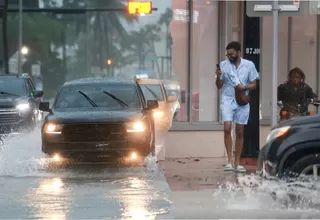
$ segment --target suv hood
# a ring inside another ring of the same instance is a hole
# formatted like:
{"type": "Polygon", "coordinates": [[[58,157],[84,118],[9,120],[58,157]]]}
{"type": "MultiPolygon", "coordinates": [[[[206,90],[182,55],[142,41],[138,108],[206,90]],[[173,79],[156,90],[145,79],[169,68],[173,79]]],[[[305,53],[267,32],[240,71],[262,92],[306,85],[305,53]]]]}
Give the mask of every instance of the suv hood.
{"type": "Polygon", "coordinates": [[[301,126],[310,124],[319,123],[320,123],[320,115],[315,115],[313,116],[304,116],[286,121],[282,122],[278,124],[274,127],[273,126],[272,130],[278,128],[285,126],[301,126]]]}
{"type": "Polygon", "coordinates": [[[17,105],[23,101],[27,101],[29,99],[26,97],[22,97],[6,96],[0,96],[0,108],[3,107],[13,107],[17,105]]]}
{"type": "Polygon", "coordinates": [[[142,114],[141,110],[134,110],[130,109],[132,110],[112,111],[71,111],[73,112],[66,111],[62,112],[58,111],[51,113],[47,116],[47,120],[50,121],[54,121],[60,123],[97,123],[120,122],[125,122],[130,120],[134,120],[141,119],[143,115],[142,114]]]}

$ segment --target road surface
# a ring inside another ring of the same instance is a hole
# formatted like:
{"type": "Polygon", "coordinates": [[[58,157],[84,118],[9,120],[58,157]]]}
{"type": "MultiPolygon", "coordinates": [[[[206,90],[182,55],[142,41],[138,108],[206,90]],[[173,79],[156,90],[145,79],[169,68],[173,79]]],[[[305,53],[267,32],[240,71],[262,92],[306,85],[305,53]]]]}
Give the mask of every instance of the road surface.
{"type": "Polygon", "coordinates": [[[33,219],[37,218],[46,219],[99,219],[103,218],[114,219],[135,219],[139,220],[148,219],[172,219],[170,212],[171,201],[170,196],[170,190],[162,173],[158,170],[155,162],[155,158],[148,158],[146,162],[145,166],[132,168],[128,167],[111,167],[107,165],[86,165],[70,166],[57,169],[48,169],[50,163],[40,151],[40,133],[38,129],[36,132],[23,137],[16,137],[10,140],[2,147],[0,165],[0,215],[2,219],[11,219],[26,218],[33,219]]]}
{"type": "Polygon", "coordinates": [[[112,219],[205,219],[236,218],[320,218],[320,188],[319,181],[297,187],[293,187],[284,183],[272,181],[262,181],[254,175],[244,174],[226,173],[222,171],[223,160],[216,163],[216,159],[178,159],[161,162],[159,168],[156,163],[156,159],[151,157],[146,160],[145,166],[132,168],[124,167],[112,167],[105,165],[81,165],[50,169],[48,159],[41,153],[40,130],[36,131],[28,135],[16,137],[6,141],[5,145],[1,147],[0,158],[0,215],[2,219],[34,218],[45,219],[99,219],[103,218],[112,219]],[[293,201],[289,197],[290,193],[296,196],[302,196],[302,200],[293,201]],[[276,197],[272,196],[275,191],[276,197]]]}

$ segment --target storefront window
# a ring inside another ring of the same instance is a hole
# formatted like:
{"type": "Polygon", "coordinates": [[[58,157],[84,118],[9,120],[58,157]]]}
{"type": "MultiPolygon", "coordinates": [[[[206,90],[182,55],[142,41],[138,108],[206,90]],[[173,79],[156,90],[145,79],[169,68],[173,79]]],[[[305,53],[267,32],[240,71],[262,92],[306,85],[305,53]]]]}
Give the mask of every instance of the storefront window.
{"type": "Polygon", "coordinates": [[[215,85],[215,74],[216,64],[219,63],[218,57],[219,55],[219,48],[218,44],[219,40],[218,11],[218,1],[210,1],[210,5],[205,1],[193,0],[194,14],[198,18],[194,20],[192,34],[192,84],[192,121],[213,122],[218,121],[219,112],[218,99],[218,91],[215,85]]]}
{"type": "MultiPolygon", "coordinates": [[[[189,93],[187,85],[188,85],[188,57],[189,53],[188,48],[188,21],[189,21],[187,1],[185,0],[170,0],[172,3],[172,7],[171,9],[173,14],[172,19],[170,25],[170,31],[172,39],[172,46],[171,44],[172,52],[172,71],[174,74],[173,80],[176,80],[180,85],[180,99],[179,97],[180,105],[180,109],[174,121],[179,122],[184,122],[188,120],[188,95],[189,93]]],[[[196,17],[198,16],[194,15],[195,19],[196,17]]]]}

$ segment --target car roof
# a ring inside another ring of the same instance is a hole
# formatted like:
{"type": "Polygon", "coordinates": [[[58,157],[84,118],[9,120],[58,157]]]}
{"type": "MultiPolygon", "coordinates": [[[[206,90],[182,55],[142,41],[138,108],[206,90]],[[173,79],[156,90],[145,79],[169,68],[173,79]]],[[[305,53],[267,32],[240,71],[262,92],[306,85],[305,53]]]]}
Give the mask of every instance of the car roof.
{"type": "Polygon", "coordinates": [[[142,79],[143,78],[140,78],[136,79],[139,85],[140,84],[162,84],[161,80],[155,79],[144,78],[142,79]]]}
{"type": "Polygon", "coordinates": [[[0,78],[3,78],[1,79],[6,78],[25,78],[23,79],[27,78],[29,78],[31,77],[27,74],[20,74],[22,75],[16,74],[0,74],[0,78]]]}
{"type": "Polygon", "coordinates": [[[63,87],[68,86],[87,85],[128,85],[135,85],[135,81],[132,79],[126,79],[114,77],[92,77],[88,78],[83,78],[70,81],[64,83],[63,86],[63,87]]]}

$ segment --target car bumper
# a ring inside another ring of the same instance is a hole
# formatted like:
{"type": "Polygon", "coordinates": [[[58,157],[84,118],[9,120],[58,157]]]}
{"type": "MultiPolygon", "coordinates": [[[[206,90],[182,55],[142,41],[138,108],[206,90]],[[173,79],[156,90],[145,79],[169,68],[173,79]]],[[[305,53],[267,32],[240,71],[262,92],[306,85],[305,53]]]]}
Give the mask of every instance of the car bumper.
{"type": "Polygon", "coordinates": [[[88,153],[107,154],[124,156],[134,152],[142,156],[146,156],[150,153],[151,149],[150,142],[150,138],[144,134],[131,134],[123,140],[101,141],[75,141],[71,142],[65,141],[60,139],[59,135],[55,134],[53,135],[49,135],[43,136],[42,149],[43,152],[49,154],[54,154],[56,153],[67,156],[74,154],[83,154],[88,153]]]}
{"type": "Polygon", "coordinates": [[[268,143],[260,150],[260,151],[258,159],[257,172],[260,176],[267,177],[273,177],[277,175],[277,165],[275,162],[271,162],[268,158],[269,149],[270,149],[272,142],[268,143]]]}

